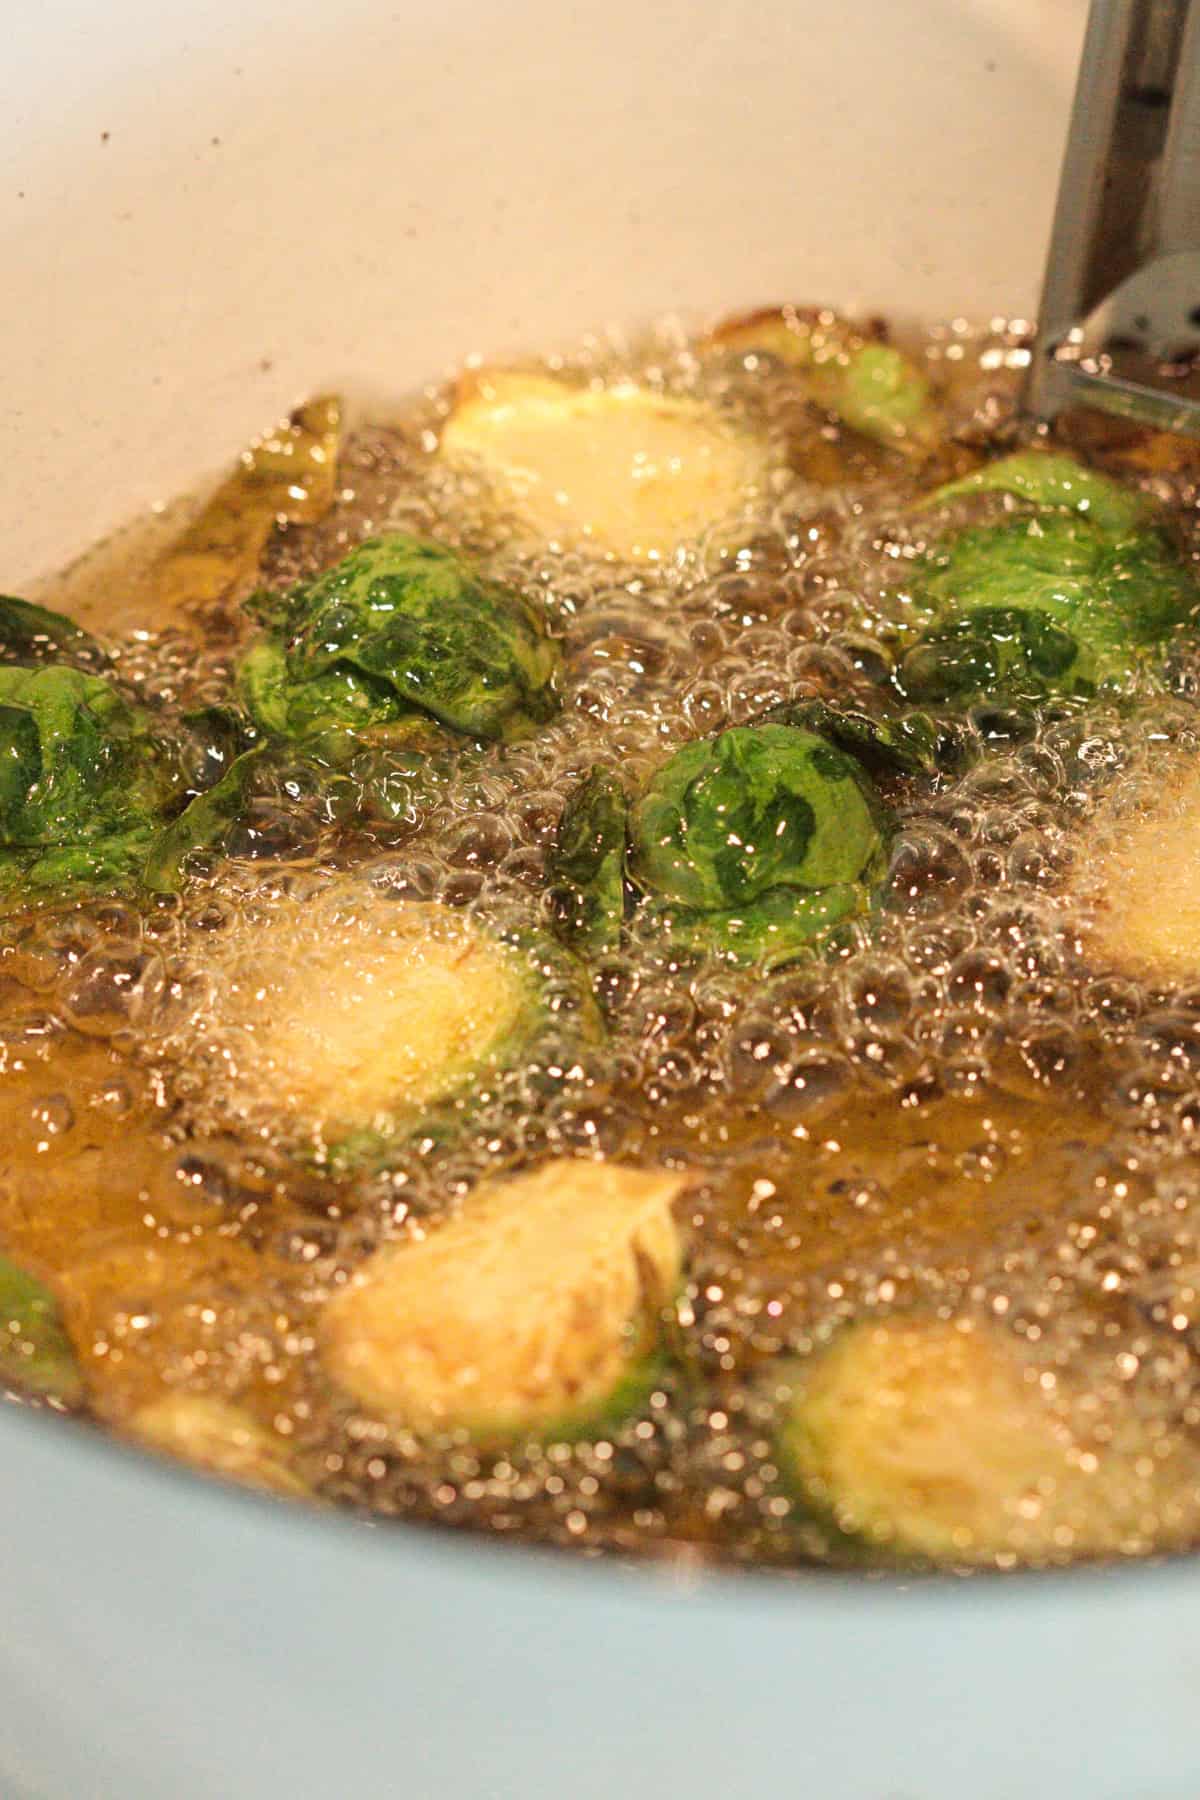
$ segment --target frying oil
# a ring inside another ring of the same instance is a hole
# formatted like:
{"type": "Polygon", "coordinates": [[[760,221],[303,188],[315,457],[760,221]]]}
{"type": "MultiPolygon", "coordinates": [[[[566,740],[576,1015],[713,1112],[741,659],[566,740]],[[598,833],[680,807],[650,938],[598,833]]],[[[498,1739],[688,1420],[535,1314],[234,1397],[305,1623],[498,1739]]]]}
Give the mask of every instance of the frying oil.
{"type": "MultiPolygon", "coordinates": [[[[263,893],[303,896],[355,869],[373,892],[548,920],[546,852],[572,786],[596,764],[614,768],[632,791],[675,747],[800,696],[875,702],[870,637],[921,538],[908,515],[917,471],[844,435],[771,365],[702,362],[686,333],[667,325],[631,345],[598,338],[545,366],[599,382],[630,378],[709,399],[791,449],[768,493],[665,565],[630,567],[522,538],[434,454],[449,397],[440,387],[352,431],[342,446],[337,501],[321,523],[277,530],[262,575],[279,587],[326,567],[367,535],[405,529],[460,546],[542,606],[565,652],[564,704],[558,719],[525,743],[463,753],[387,825],[354,820],[355,795],[299,763],[263,779],[247,818],[177,899],[99,904],[18,921],[0,958],[0,1239],[60,1293],[97,1417],[119,1431],[144,1402],[177,1390],[234,1401],[276,1437],[319,1497],[380,1516],[428,1519],[583,1549],[803,1565],[842,1557],[836,1536],[798,1513],[773,1461],[769,1372],[779,1356],[807,1355],[845,1321],[917,1309],[989,1321],[1042,1380],[1135,1412],[1164,1446],[1200,1427],[1200,1170],[1200,990],[1166,993],[1088,963],[1069,880],[1075,844],[1113,781],[1197,742],[1196,672],[1181,663],[1171,699],[1121,714],[1101,709],[997,740],[963,777],[898,788],[899,825],[880,913],[837,950],[771,976],[685,958],[638,929],[592,973],[607,1039],[527,1081],[516,1071],[448,1144],[406,1143],[383,1174],[336,1178],[299,1157],[283,1122],[247,1121],[205,1069],[240,1052],[211,1028],[213,970],[249,951],[263,893]],[[322,1375],[316,1345],[321,1305],[374,1246],[437,1221],[489,1173],[548,1157],[597,1154],[688,1171],[689,1284],[678,1309],[676,1369],[625,1426],[594,1441],[481,1453],[460,1439],[422,1443],[348,1403],[322,1375]]],[[[119,620],[119,673],[150,703],[178,709],[225,697],[239,632],[229,613],[138,614],[136,554],[129,553],[118,608],[105,609],[119,562],[47,591],[89,623],[119,620]]],[[[958,441],[986,448],[1010,442],[1024,327],[936,328],[912,342],[943,391],[958,441]]],[[[1191,535],[1195,490],[1186,462],[1148,477],[1191,535]]]]}

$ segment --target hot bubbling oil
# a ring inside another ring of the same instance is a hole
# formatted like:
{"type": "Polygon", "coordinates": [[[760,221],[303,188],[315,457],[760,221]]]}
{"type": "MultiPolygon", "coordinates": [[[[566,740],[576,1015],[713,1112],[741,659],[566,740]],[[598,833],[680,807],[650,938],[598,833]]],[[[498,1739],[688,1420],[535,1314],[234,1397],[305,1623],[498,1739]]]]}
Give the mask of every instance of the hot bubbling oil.
{"type": "MultiPolygon", "coordinates": [[[[805,1353],[846,1320],[918,1306],[992,1321],[1050,1386],[1063,1377],[1096,1403],[1134,1409],[1161,1443],[1200,1431],[1200,1180],[1192,1147],[1200,1121],[1200,991],[1167,994],[1087,966],[1063,880],[1076,834],[1118,772],[1150,768],[1163,743],[1197,744],[1196,670],[1180,666],[1175,697],[1146,712],[1053,722],[997,748],[963,778],[905,799],[881,915],[840,950],[772,977],[675,959],[663,943],[637,935],[594,969],[608,1040],[503,1080],[449,1148],[410,1144],[384,1175],[338,1180],[297,1163],[282,1132],[232,1118],[195,1059],[216,943],[234,955],[263,891],[307,893],[353,864],[377,893],[547,912],[545,853],[572,784],[597,763],[636,783],[676,746],[802,695],[870,696],[873,671],[862,627],[920,540],[905,519],[916,476],[840,435],[777,370],[702,363],[686,335],[668,327],[631,346],[597,339],[547,366],[698,393],[750,418],[793,452],[767,499],[662,567],[629,568],[512,535],[434,455],[447,395],[432,388],[391,419],[360,426],[343,446],[338,501],[320,524],[278,530],[263,575],[280,586],[328,565],[367,534],[404,528],[460,545],[542,603],[565,648],[563,713],[530,741],[462,756],[397,824],[351,825],[356,795],[298,763],[264,781],[248,819],[179,900],[99,905],[19,921],[0,955],[0,1239],[57,1287],[98,1418],[120,1431],[144,1403],[174,1390],[235,1401],[281,1441],[318,1496],[381,1515],[435,1519],[594,1551],[651,1551],[796,1565],[839,1558],[838,1539],[799,1514],[775,1467],[762,1372],[779,1353],[805,1353]],[[314,1353],[321,1305],[372,1247],[450,1209],[495,1166],[593,1153],[690,1170],[691,1277],[678,1317],[679,1366],[634,1419],[602,1440],[484,1455],[460,1440],[421,1443],[334,1393],[314,1353]]],[[[1022,326],[937,329],[914,345],[943,387],[959,441],[991,446],[1009,439],[1022,326]]],[[[213,609],[162,621],[148,612],[117,644],[121,675],[147,697],[177,707],[223,697],[236,630],[213,609]]],[[[113,563],[100,581],[84,573],[49,593],[87,622],[103,623],[113,563]]],[[[1196,490],[1184,459],[1151,479],[1191,533],[1196,490]]],[[[205,1056],[237,1055],[207,1034],[205,1056]]]]}

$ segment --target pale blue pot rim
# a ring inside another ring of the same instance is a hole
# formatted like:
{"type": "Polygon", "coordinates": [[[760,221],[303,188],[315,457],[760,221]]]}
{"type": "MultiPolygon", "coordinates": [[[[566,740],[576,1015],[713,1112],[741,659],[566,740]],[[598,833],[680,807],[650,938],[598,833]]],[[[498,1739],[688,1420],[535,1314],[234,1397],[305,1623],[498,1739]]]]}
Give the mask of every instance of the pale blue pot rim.
{"type": "Polygon", "coordinates": [[[82,1797],[388,1795],[455,1800],[750,1795],[768,1791],[841,1800],[1004,1800],[1019,1794],[1070,1800],[1193,1800],[1200,1791],[1200,1560],[1184,1558],[1044,1575],[879,1581],[816,1573],[796,1580],[596,1563],[440,1531],[312,1513],[199,1479],[62,1420],[15,1409],[0,1414],[0,1524],[7,1622],[0,1636],[0,1792],[14,1800],[82,1797]]]}

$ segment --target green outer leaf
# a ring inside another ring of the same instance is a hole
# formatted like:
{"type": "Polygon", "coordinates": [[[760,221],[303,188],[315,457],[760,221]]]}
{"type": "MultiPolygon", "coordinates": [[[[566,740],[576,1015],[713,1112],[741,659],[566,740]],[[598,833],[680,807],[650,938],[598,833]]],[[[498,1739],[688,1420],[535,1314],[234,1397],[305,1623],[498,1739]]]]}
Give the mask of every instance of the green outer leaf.
{"type": "Polygon", "coordinates": [[[993,492],[1006,493],[1040,507],[1066,509],[1082,515],[1101,530],[1122,534],[1130,531],[1145,520],[1152,509],[1144,495],[1119,484],[1095,470],[1088,469],[1069,456],[1053,452],[1023,451],[1006,456],[934,491],[920,505],[926,507],[971,494],[993,492]]]}
{"type": "Polygon", "coordinates": [[[715,955],[742,966],[759,966],[768,972],[819,946],[834,928],[870,910],[872,884],[881,879],[886,867],[882,853],[859,882],[831,885],[810,894],[784,887],[772,889],[742,909],[704,910],[651,904],[646,910],[651,927],[667,935],[672,944],[707,955],[715,955]]]}
{"type": "Polygon", "coordinates": [[[608,769],[596,768],[575,789],[567,800],[547,863],[549,877],[563,888],[567,904],[559,929],[570,947],[595,954],[619,944],[624,914],[624,872],[627,802],[620,784],[608,769]]]}
{"type": "Polygon", "coordinates": [[[14,597],[0,595],[0,659],[24,664],[60,661],[82,662],[93,668],[103,667],[108,661],[107,654],[97,640],[66,615],[14,597]]]}
{"type": "Polygon", "coordinates": [[[386,684],[341,663],[308,680],[293,680],[289,673],[287,655],[282,645],[266,640],[252,647],[240,664],[237,676],[239,694],[255,724],[267,735],[310,743],[319,739],[329,747],[339,733],[346,749],[332,760],[341,761],[353,748],[346,734],[368,730],[400,720],[410,711],[386,684]]]}
{"type": "Polygon", "coordinates": [[[153,837],[153,826],[145,824],[91,843],[53,845],[43,849],[0,847],[0,899],[6,902],[65,900],[82,895],[128,891],[138,886],[153,837]]]}
{"type": "Polygon", "coordinates": [[[466,735],[505,742],[534,731],[557,712],[560,653],[535,612],[520,596],[481,576],[468,561],[443,546],[400,533],[367,541],[316,580],[293,590],[288,600],[287,642],[272,652],[258,646],[243,665],[241,688],[258,722],[279,735],[302,735],[318,727],[328,709],[336,711],[338,724],[377,723],[415,709],[466,735]]]}
{"type": "Polygon", "coordinates": [[[913,566],[912,593],[917,606],[933,617],[930,626],[900,660],[895,683],[909,699],[936,700],[980,693],[1032,702],[1049,694],[1085,698],[1101,688],[1121,692],[1140,679],[1159,678],[1170,635],[1195,621],[1200,602],[1200,588],[1161,531],[1149,528],[1114,536],[1081,518],[1053,513],[1040,519],[1017,517],[963,531],[935,546],[913,566]]]}
{"type": "Polygon", "coordinates": [[[809,891],[860,880],[882,848],[883,817],[877,797],[859,766],[822,736],[780,725],[733,728],[711,739],[684,746],[653,778],[631,815],[631,873],[641,887],[671,903],[703,910],[745,907],[780,885],[809,891]]]}
{"type": "Polygon", "coordinates": [[[82,1381],[74,1351],[63,1327],[56,1301],[47,1287],[7,1257],[0,1254],[0,1379],[71,1406],[82,1399],[82,1381]]]}

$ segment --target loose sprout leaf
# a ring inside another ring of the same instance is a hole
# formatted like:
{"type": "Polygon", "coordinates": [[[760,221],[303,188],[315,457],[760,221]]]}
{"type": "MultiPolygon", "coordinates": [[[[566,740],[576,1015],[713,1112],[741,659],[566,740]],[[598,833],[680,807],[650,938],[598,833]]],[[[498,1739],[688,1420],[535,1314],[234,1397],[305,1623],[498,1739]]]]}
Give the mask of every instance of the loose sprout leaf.
{"type": "Polygon", "coordinates": [[[469,461],[483,468],[501,502],[537,534],[633,561],[662,561],[709,529],[734,517],[765,492],[770,468],[766,442],[692,397],[665,395],[626,381],[608,388],[580,387],[543,375],[495,372],[477,377],[460,394],[442,433],[441,454],[454,462],[469,461]]]}
{"type": "Polygon", "coordinates": [[[624,911],[624,874],[627,804],[621,785],[607,769],[594,769],[568,797],[548,861],[548,875],[562,890],[562,910],[558,929],[570,947],[593,954],[616,947],[620,940],[624,911]]]}
{"type": "Polygon", "coordinates": [[[696,908],[726,908],[753,902],[778,885],[809,890],[858,881],[878,858],[882,843],[878,802],[857,763],[817,734],[780,725],[733,728],[713,738],[683,747],[652,779],[632,813],[632,872],[641,885],[666,900],[696,908]]]}
{"type": "Polygon", "coordinates": [[[263,1427],[239,1407],[212,1397],[189,1393],[173,1393],[139,1408],[130,1421],[131,1434],[148,1448],[181,1459],[201,1469],[280,1496],[299,1499],[311,1498],[311,1488],[291,1465],[287,1443],[263,1427]]]}
{"type": "Polygon", "coordinates": [[[154,573],[154,592],[159,605],[166,614],[177,608],[200,607],[236,596],[239,590],[253,583],[269,536],[278,522],[311,523],[322,517],[332,503],[336,489],[342,406],[339,397],[316,397],[295,411],[286,423],[262,436],[243,454],[232,474],[223,481],[197,518],[159,562],[154,573]]]}
{"type": "Polygon", "coordinates": [[[1160,683],[1171,638],[1196,619],[1200,590],[1163,533],[1152,526],[1119,534],[1099,529],[1086,518],[1050,512],[1040,517],[1017,516],[991,525],[967,528],[934,545],[913,567],[910,590],[919,608],[932,615],[932,624],[900,658],[895,683],[909,699],[933,702],[976,694],[1030,702],[1049,694],[1085,698],[1101,688],[1120,692],[1144,680],[1160,683]]]}
{"type": "Polygon", "coordinates": [[[0,596],[0,661],[27,665],[52,662],[65,662],[96,672],[103,671],[109,660],[107,654],[96,639],[65,615],[11,596],[0,596]]]}
{"type": "Polygon", "coordinates": [[[998,459],[956,481],[940,487],[923,502],[925,507],[980,493],[1003,493],[1045,509],[1064,509],[1082,515],[1099,530],[1124,535],[1147,519],[1152,509],[1144,495],[1123,486],[1094,469],[1086,468],[1070,456],[1055,452],[1023,451],[998,459]]]}
{"type": "Polygon", "coordinates": [[[184,862],[191,852],[221,844],[232,825],[245,815],[248,789],[256,767],[266,754],[264,745],[243,752],[211,788],[193,798],[176,819],[157,833],[149,849],[142,873],[145,885],[153,892],[177,892],[182,883],[184,862]]]}
{"type": "Polygon", "coordinates": [[[944,432],[944,422],[922,371],[909,356],[865,330],[827,311],[786,306],[724,321],[707,340],[712,347],[744,354],[764,352],[804,373],[804,384],[813,399],[853,429],[883,445],[903,450],[925,452],[944,432]]]}
{"type": "Polygon", "coordinates": [[[288,595],[285,642],[268,641],[252,648],[239,669],[240,691],[257,724],[268,733],[302,739],[332,728],[362,732],[416,713],[470,737],[506,741],[530,734],[558,711],[559,651],[535,611],[521,596],[482,576],[468,560],[443,546],[399,533],[366,541],[326,573],[288,595]]]}
{"type": "Polygon", "coordinates": [[[71,1406],[82,1399],[82,1382],[74,1352],[62,1324],[56,1300],[46,1286],[8,1258],[0,1254],[0,1380],[71,1406]]]}
{"type": "Polygon", "coordinates": [[[756,724],[778,723],[819,734],[856,758],[866,768],[886,773],[933,774],[953,757],[953,746],[945,729],[923,712],[910,712],[894,718],[878,718],[855,708],[836,706],[815,700],[784,703],[769,710],[756,724]]]}
{"type": "Polygon", "coordinates": [[[182,729],[179,754],[189,789],[196,792],[207,791],[226,774],[240,755],[255,745],[259,735],[249,716],[234,704],[210,704],[185,713],[180,721],[182,729]]]}
{"type": "Polygon", "coordinates": [[[361,1404],[422,1434],[468,1429],[478,1441],[500,1442],[532,1437],[554,1442],[609,1426],[644,1398],[659,1370],[666,1314],[682,1281],[683,1245],[671,1206],[687,1183],[682,1174],[585,1161],[557,1161],[506,1181],[485,1183],[466,1199],[461,1213],[415,1241],[388,1246],[375,1254],[328,1305],[322,1323],[324,1361],[333,1380],[361,1404]]]}
{"type": "Polygon", "coordinates": [[[1089,1555],[1149,1548],[1147,1532],[1163,1531],[1171,1513],[1183,1538],[1196,1531],[1198,1457],[1190,1446],[1162,1459],[1133,1408],[1115,1423],[1091,1417],[1098,1430],[1094,1443],[1082,1441],[1066,1411],[1056,1411],[1032,1371],[1023,1370],[1011,1345],[996,1331],[943,1320],[914,1317],[849,1325],[826,1348],[794,1369],[776,1444],[779,1466],[796,1494],[843,1530],[888,1554],[967,1564],[1018,1554],[1024,1560],[1057,1560],[1067,1549],[1089,1555]]]}

